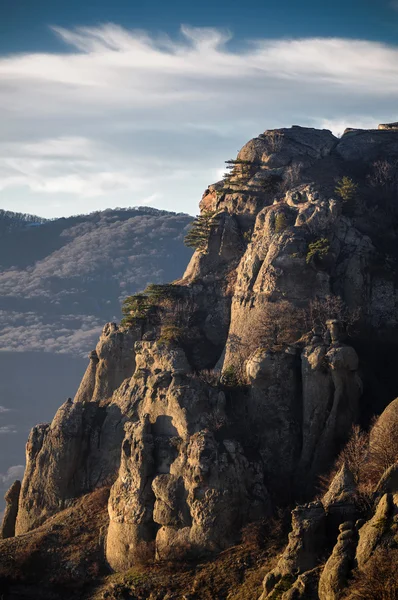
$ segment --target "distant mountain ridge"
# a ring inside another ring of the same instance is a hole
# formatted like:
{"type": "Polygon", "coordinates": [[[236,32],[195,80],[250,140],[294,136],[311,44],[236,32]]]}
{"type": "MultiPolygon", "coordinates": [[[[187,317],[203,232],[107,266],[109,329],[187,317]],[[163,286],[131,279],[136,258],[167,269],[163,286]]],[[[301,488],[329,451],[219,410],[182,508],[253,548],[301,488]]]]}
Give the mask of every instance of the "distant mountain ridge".
{"type": "Polygon", "coordinates": [[[13,230],[22,229],[31,226],[39,225],[49,220],[35,215],[29,214],[16,212],[0,209],[0,235],[6,232],[15,231],[13,230]]]}
{"type": "Polygon", "coordinates": [[[9,227],[0,231],[0,349],[9,351],[40,350],[71,353],[84,355],[89,344],[87,338],[95,339],[104,320],[119,319],[121,300],[129,294],[144,288],[150,281],[161,282],[181,275],[186,261],[192,254],[183,244],[184,232],[191,219],[188,215],[171,213],[146,207],[128,209],[113,209],[53,220],[44,220],[39,217],[3,211],[9,227]]]}
{"type": "Polygon", "coordinates": [[[65,218],[51,219],[4,210],[0,210],[0,503],[16,466],[23,470],[25,443],[29,429],[37,422],[50,419],[58,405],[68,396],[73,396],[86,366],[86,357],[96,341],[105,321],[121,320],[120,304],[124,297],[142,289],[150,282],[164,282],[180,277],[192,253],[182,242],[191,219],[190,215],[173,213],[148,207],[110,209],[65,218]]]}

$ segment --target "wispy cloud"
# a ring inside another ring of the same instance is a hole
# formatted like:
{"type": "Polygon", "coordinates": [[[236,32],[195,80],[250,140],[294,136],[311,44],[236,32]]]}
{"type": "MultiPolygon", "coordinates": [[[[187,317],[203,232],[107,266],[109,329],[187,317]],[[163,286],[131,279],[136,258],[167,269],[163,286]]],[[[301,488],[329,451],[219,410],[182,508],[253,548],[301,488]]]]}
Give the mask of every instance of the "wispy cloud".
{"type": "Polygon", "coordinates": [[[22,479],[24,473],[25,467],[24,465],[16,465],[8,468],[7,473],[0,473],[0,486],[5,486],[10,484],[17,479],[22,479]]]}
{"type": "Polygon", "coordinates": [[[398,48],[370,41],[341,39],[251,40],[242,50],[232,50],[228,44],[230,35],[224,31],[183,27],[178,40],[163,36],[156,37],[110,24],[98,28],[54,29],[54,33],[71,48],[68,54],[25,54],[0,58],[0,106],[4,119],[0,152],[0,188],[15,196],[15,190],[29,190],[33,198],[56,197],[60,212],[68,202],[69,213],[83,202],[88,209],[103,202],[124,205],[154,197],[158,205],[194,212],[203,187],[211,182],[215,169],[234,154],[248,137],[269,128],[296,123],[318,126],[325,120],[339,126],[386,121],[395,117],[398,94],[398,48]]]}
{"type": "Polygon", "coordinates": [[[7,425],[3,426],[0,426],[0,435],[7,434],[13,434],[17,433],[17,431],[14,425],[7,425]]]}

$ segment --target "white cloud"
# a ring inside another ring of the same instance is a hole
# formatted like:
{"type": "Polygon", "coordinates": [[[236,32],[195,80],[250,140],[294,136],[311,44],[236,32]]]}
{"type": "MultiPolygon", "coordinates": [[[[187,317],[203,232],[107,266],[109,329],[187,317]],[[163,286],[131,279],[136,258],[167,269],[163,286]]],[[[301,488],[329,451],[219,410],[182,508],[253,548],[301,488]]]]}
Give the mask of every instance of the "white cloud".
{"type": "Polygon", "coordinates": [[[0,426],[0,435],[7,434],[13,434],[17,433],[17,430],[16,430],[14,425],[6,425],[4,426],[0,426]]]}
{"type": "Polygon", "coordinates": [[[194,212],[202,191],[222,161],[232,157],[248,138],[268,128],[298,124],[317,126],[327,123],[338,133],[347,126],[371,125],[395,119],[398,96],[398,47],[368,41],[341,39],[252,40],[239,50],[232,50],[228,44],[231,35],[223,30],[183,27],[177,40],[164,36],[152,37],[142,32],[130,31],[109,23],[99,28],[53,29],[71,52],[13,55],[0,58],[0,108],[4,120],[0,150],[0,185],[3,207],[26,209],[26,197],[47,207],[46,215],[67,214],[95,206],[140,204],[144,199],[155,198],[158,206],[194,212]]]}
{"type": "MultiPolygon", "coordinates": [[[[52,320],[46,319],[35,313],[22,313],[0,310],[0,323],[1,327],[0,344],[0,351],[13,352],[42,351],[57,353],[69,353],[86,357],[88,348],[95,347],[103,325],[98,318],[84,315],[64,315],[52,320]],[[69,324],[73,322],[74,328],[69,324]]],[[[15,433],[13,424],[0,427],[0,433],[15,433]]],[[[0,406],[0,414],[10,410],[0,406]]]]}
{"type": "Polygon", "coordinates": [[[4,486],[9,485],[18,479],[22,480],[24,474],[25,466],[23,465],[16,465],[8,468],[7,473],[0,473],[0,486],[4,486]]]}

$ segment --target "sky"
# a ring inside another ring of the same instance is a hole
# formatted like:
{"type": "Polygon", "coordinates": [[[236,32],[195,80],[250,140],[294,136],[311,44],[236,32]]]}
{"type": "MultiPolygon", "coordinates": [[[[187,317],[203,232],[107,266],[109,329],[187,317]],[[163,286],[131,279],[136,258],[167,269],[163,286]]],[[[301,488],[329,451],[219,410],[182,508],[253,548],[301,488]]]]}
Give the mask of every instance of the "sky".
{"type": "Polygon", "coordinates": [[[179,0],[140,2],[133,0],[68,0],[0,0],[0,208],[52,217],[80,214],[110,207],[146,205],[195,215],[203,190],[224,173],[224,161],[234,157],[245,142],[267,129],[299,125],[331,129],[337,135],[347,127],[377,127],[378,123],[398,120],[398,0],[337,0],[328,3],[311,0],[217,0],[195,3],[179,0]]]}

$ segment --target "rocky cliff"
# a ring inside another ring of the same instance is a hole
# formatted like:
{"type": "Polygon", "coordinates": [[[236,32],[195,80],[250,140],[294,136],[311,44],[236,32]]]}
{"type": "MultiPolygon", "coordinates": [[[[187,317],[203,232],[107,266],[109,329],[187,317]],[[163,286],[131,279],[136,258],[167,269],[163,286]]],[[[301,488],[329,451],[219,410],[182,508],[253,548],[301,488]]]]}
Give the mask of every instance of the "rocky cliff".
{"type": "Polygon", "coordinates": [[[361,569],[371,551],[391,535],[391,519],[396,519],[396,471],[381,486],[370,484],[366,511],[358,500],[358,484],[349,464],[341,463],[326,495],[313,502],[318,476],[328,472],[357,422],[368,428],[371,416],[382,411],[398,391],[398,383],[393,364],[398,346],[397,324],[398,129],[386,126],[373,130],[347,130],[340,140],[327,131],[298,127],[268,131],[247,143],[240,151],[228,177],[206,189],[200,205],[206,232],[182,279],[167,286],[156,286],[131,300],[131,310],[121,325],[106,325],[74,400],[68,399],[50,423],[33,428],[27,444],[27,467],[20,491],[10,491],[3,537],[26,535],[97,488],[110,487],[107,523],[102,542],[105,562],[113,571],[123,571],[143,562],[170,560],[179,561],[212,555],[240,542],[242,529],[250,523],[272,519],[278,507],[305,502],[293,511],[292,530],[286,550],[265,579],[262,598],[339,598],[354,567],[361,569]],[[374,527],[381,520],[386,523],[386,532],[374,527]]]}

